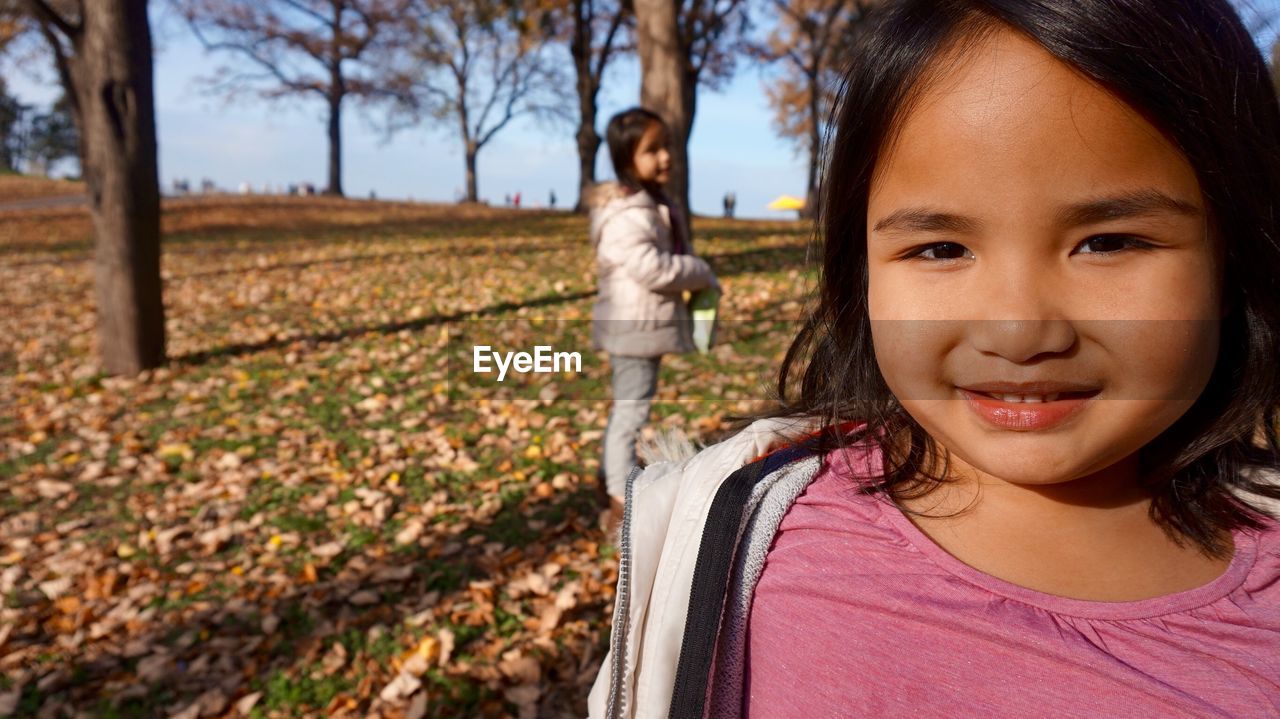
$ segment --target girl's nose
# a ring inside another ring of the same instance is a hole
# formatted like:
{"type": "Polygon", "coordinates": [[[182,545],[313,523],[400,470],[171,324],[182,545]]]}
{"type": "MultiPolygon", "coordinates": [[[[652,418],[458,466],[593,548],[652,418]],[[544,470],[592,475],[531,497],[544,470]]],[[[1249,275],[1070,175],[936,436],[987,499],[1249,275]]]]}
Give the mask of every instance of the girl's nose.
{"type": "Polygon", "coordinates": [[[1060,308],[1070,294],[1057,287],[1049,272],[1038,270],[1025,262],[1021,267],[1006,266],[982,279],[984,300],[980,310],[968,324],[968,336],[973,347],[984,354],[994,355],[1015,363],[1026,363],[1042,356],[1061,355],[1071,350],[1078,340],[1076,327],[1060,308]]]}
{"type": "Polygon", "coordinates": [[[969,321],[969,334],[972,345],[981,353],[1000,357],[1014,363],[1025,364],[1038,358],[1065,354],[1076,344],[1077,336],[1073,323],[1064,319],[1023,319],[1015,320],[981,319],[969,321]]]}

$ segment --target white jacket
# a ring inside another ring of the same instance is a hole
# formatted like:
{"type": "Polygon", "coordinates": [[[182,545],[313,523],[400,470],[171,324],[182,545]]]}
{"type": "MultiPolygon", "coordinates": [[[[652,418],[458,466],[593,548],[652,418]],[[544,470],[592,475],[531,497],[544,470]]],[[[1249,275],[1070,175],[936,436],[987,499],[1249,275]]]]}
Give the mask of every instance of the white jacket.
{"type": "MultiPolygon", "coordinates": [[[[812,429],[811,423],[794,420],[765,419],[756,422],[732,438],[704,450],[686,461],[655,463],[632,477],[628,484],[627,508],[619,540],[620,565],[611,647],[589,696],[589,716],[596,719],[666,717],[671,700],[688,610],[695,564],[712,500],[725,479],[752,460],[812,429]]],[[[816,463],[787,493],[790,500],[782,500],[777,520],[816,472],[816,463]]],[[[767,529],[759,534],[771,540],[774,531],[767,529]]]]}
{"type": "Polygon", "coordinates": [[[650,357],[668,353],[693,352],[690,318],[682,292],[711,286],[715,281],[713,272],[704,260],[690,254],[675,254],[667,206],[657,204],[647,192],[624,193],[617,184],[603,184],[594,190],[592,200],[591,236],[597,251],[598,293],[593,315],[593,343],[596,348],[617,355],[650,357]]]}

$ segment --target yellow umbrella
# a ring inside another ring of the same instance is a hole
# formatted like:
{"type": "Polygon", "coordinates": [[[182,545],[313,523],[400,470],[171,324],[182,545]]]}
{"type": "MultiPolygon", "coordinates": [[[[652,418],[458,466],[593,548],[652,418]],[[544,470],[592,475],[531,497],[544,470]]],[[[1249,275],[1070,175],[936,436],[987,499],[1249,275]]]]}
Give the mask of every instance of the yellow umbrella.
{"type": "Polygon", "coordinates": [[[767,206],[767,209],[774,210],[804,210],[805,202],[803,199],[788,195],[781,195],[767,206]]]}

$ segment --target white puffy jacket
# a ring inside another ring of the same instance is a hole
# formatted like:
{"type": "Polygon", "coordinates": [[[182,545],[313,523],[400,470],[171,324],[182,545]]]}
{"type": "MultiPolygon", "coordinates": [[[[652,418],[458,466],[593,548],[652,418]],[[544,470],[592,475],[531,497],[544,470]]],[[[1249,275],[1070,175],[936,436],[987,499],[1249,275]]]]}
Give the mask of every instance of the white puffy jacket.
{"type": "Polygon", "coordinates": [[[668,353],[693,352],[690,318],[682,291],[702,289],[715,283],[714,273],[704,260],[690,254],[675,254],[668,207],[659,204],[646,192],[627,193],[615,183],[597,187],[592,198],[591,236],[597,251],[598,293],[593,316],[593,343],[596,348],[616,355],[650,357],[668,353]]]}

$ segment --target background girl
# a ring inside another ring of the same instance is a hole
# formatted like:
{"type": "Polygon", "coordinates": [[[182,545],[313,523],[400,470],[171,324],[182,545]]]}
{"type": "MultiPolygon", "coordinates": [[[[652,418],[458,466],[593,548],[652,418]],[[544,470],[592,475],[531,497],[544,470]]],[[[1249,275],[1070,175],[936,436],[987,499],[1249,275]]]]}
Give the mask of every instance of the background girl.
{"type": "Polygon", "coordinates": [[[1264,61],[1226,0],[903,0],[890,6],[851,64],[823,186],[820,295],[781,371],[782,412],[684,462],[654,464],[629,486],[612,646],[592,695],[592,716],[1276,716],[1280,708],[1280,530],[1266,509],[1280,494],[1276,417],[1280,401],[1280,151],[1280,112],[1264,61]]]}
{"type": "Polygon", "coordinates": [[[656,388],[661,355],[693,351],[690,320],[682,292],[718,285],[709,264],[691,253],[689,242],[680,232],[684,225],[662,189],[669,178],[670,162],[667,128],[658,115],[638,107],[616,114],[607,125],[606,138],[618,183],[599,188],[594,198],[597,205],[592,214],[591,235],[596,246],[598,265],[598,294],[594,310],[593,343],[610,354],[613,400],[603,444],[603,468],[614,526],[621,517],[624,484],[635,463],[636,438],[646,421],[656,388]]]}

